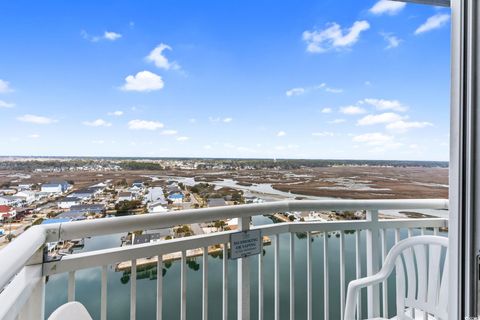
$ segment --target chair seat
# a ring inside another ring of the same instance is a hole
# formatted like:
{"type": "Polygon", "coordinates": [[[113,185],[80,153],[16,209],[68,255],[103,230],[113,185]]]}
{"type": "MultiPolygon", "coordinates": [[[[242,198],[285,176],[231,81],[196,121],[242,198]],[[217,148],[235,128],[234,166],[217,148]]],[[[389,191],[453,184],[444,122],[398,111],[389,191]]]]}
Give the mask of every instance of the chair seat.
{"type": "MultiPolygon", "coordinates": [[[[408,317],[406,317],[406,320],[424,320],[423,313],[417,311],[414,318],[408,317]]],[[[397,318],[397,316],[390,318],[382,318],[380,317],[367,319],[370,320],[396,320],[397,318]]],[[[430,315],[428,315],[427,319],[430,320],[435,320],[436,318],[430,315]]],[[[409,309],[408,308],[407,313],[409,313],[411,309],[409,309]]]]}

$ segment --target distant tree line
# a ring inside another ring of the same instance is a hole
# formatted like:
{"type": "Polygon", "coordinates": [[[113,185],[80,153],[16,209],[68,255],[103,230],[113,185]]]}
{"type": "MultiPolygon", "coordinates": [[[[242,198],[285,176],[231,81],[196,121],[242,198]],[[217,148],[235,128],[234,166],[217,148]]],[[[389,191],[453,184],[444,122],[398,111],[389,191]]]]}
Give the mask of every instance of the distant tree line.
{"type": "Polygon", "coordinates": [[[125,170],[162,170],[163,168],[159,163],[151,162],[146,162],[128,161],[124,161],[119,164],[120,167],[125,170]]]}

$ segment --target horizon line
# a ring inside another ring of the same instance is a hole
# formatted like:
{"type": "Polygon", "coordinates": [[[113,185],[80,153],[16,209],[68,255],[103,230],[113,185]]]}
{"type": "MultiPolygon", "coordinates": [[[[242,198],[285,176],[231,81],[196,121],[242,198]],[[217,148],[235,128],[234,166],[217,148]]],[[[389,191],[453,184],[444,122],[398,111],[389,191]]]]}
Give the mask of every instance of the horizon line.
{"type": "Polygon", "coordinates": [[[143,159],[155,159],[174,160],[178,159],[195,160],[199,159],[204,160],[261,160],[265,161],[269,160],[273,161],[296,160],[319,161],[392,161],[415,162],[434,162],[449,163],[449,160],[422,160],[400,159],[353,159],[343,158],[345,159],[337,158],[268,158],[230,157],[212,157],[190,156],[78,156],[56,155],[49,156],[45,155],[0,155],[0,158],[71,158],[75,158],[86,159],[90,158],[105,159],[136,159],[134,160],[143,159]]]}

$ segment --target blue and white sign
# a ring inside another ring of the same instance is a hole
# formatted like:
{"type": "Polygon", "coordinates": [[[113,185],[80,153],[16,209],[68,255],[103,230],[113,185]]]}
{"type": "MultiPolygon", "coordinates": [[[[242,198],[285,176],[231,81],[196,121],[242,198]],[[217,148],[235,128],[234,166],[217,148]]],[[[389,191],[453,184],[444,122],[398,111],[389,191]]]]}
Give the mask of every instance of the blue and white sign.
{"type": "Polygon", "coordinates": [[[246,231],[243,231],[236,233],[230,235],[230,241],[231,253],[230,258],[235,259],[247,257],[253,255],[260,254],[262,251],[262,239],[261,230],[250,230],[246,231]]]}

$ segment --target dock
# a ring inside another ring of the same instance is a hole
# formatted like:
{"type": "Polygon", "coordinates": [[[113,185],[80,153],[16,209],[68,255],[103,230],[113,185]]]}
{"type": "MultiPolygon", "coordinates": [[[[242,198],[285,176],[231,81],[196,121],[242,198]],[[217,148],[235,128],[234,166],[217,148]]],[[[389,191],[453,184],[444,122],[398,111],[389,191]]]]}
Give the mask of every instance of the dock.
{"type": "MultiPolygon", "coordinates": [[[[155,257],[137,259],[136,262],[137,268],[140,267],[156,266],[158,260],[158,256],[153,256],[155,257]]],[[[165,254],[161,257],[163,262],[169,262],[181,259],[181,252],[175,252],[173,253],[165,254]]],[[[186,258],[192,258],[204,255],[203,254],[203,248],[195,248],[197,249],[186,250],[186,258]]],[[[130,271],[132,262],[130,261],[125,261],[117,264],[114,271],[130,271]]],[[[215,246],[210,246],[212,247],[208,247],[208,255],[218,254],[222,252],[224,248],[215,246]]],[[[263,236],[263,245],[271,245],[271,239],[267,236],[263,236]]]]}

